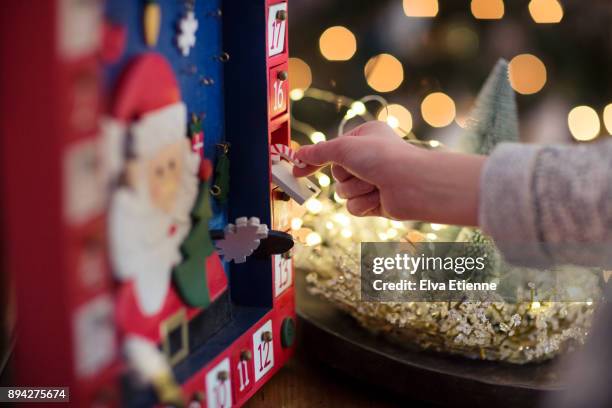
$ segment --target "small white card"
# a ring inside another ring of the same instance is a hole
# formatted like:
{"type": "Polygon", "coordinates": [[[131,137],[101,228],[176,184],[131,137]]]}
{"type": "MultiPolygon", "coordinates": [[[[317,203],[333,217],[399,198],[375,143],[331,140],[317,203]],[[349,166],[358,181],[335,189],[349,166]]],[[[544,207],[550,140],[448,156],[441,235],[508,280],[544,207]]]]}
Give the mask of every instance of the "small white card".
{"type": "Polygon", "coordinates": [[[230,408],[232,405],[232,394],[230,374],[230,365],[229,358],[225,358],[206,374],[206,399],[208,408],[230,408]]]}
{"type": "Polygon", "coordinates": [[[281,189],[298,203],[301,205],[310,198],[319,194],[321,189],[307,177],[297,178],[293,175],[293,165],[281,159],[281,161],[272,165],[272,174],[273,182],[278,185],[281,189]]]}
{"type": "Polygon", "coordinates": [[[287,258],[283,255],[274,255],[274,269],[275,291],[274,296],[277,297],[292,285],[292,262],[291,258],[287,258]]]}
{"type": "Polygon", "coordinates": [[[287,2],[280,3],[270,6],[269,10],[267,23],[268,27],[267,31],[268,39],[268,55],[269,57],[283,53],[285,46],[286,19],[281,20],[277,18],[278,11],[282,11],[287,12],[287,2]]]}
{"type": "Polygon", "coordinates": [[[263,377],[274,365],[274,352],[273,348],[272,325],[271,319],[264,324],[253,334],[253,339],[254,371],[255,381],[257,381],[263,377]]]}

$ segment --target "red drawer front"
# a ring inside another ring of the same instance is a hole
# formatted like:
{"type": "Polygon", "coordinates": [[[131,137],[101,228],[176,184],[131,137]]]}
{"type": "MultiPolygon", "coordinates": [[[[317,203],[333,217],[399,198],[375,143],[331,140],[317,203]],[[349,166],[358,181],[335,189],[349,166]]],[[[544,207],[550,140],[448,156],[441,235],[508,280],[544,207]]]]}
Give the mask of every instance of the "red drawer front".
{"type": "Polygon", "coordinates": [[[284,63],[270,69],[269,74],[269,79],[268,83],[269,89],[268,96],[269,94],[269,100],[268,105],[270,118],[277,116],[286,112],[287,110],[287,102],[289,95],[288,72],[288,64],[284,63]]]}

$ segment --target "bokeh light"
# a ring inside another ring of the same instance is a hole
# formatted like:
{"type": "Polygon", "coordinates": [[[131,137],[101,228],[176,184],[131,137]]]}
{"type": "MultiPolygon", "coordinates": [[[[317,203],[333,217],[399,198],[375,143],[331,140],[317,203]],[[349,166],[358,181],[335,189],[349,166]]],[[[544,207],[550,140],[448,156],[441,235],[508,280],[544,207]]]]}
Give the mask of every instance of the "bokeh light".
{"type": "Polygon", "coordinates": [[[528,7],[532,18],[536,23],[544,24],[559,23],[562,19],[564,14],[562,6],[558,0],[531,0],[528,7]]]}
{"type": "Polygon", "coordinates": [[[547,80],[547,72],[544,63],[537,57],[531,54],[521,54],[516,56],[510,61],[509,66],[510,79],[512,87],[519,93],[526,95],[537,93],[543,88],[547,80]]]}
{"type": "Polygon", "coordinates": [[[568,115],[568,124],[571,134],[576,140],[583,141],[588,141],[596,138],[599,134],[601,126],[598,114],[594,109],[588,106],[578,106],[571,110],[568,115]]]}
{"type": "Polygon", "coordinates": [[[444,127],[449,125],[454,120],[456,113],[456,109],[454,101],[447,95],[441,92],[436,92],[428,95],[423,101],[421,105],[421,113],[424,120],[432,127],[444,127]]]}
{"type": "Polygon", "coordinates": [[[479,37],[472,27],[466,24],[460,24],[452,24],[445,33],[444,40],[447,53],[456,58],[467,58],[473,56],[478,52],[479,44],[479,37]]]}
{"type": "Polygon", "coordinates": [[[438,0],[403,0],[403,6],[404,12],[406,16],[413,17],[435,17],[438,13],[439,9],[438,0]]]}
{"type": "Polygon", "coordinates": [[[368,61],[364,69],[364,75],[369,86],[373,89],[379,92],[390,92],[398,88],[403,81],[404,75],[402,64],[397,58],[389,54],[379,54],[368,61]]]}
{"type": "Polygon", "coordinates": [[[355,54],[357,47],[355,35],[348,29],[342,26],[334,26],[325,30],[320,37],[319,43],[321,54],[327,59],[331,61],[345,61],[350,59],[355,54]]]}
{"type": "Polygon", "coordinates": [[[331,182],[331,181],[330,177],[323,173],[322,173],[317,176],[317,178],[318,182],[321,187],[326,187],[330,186],[331,182]]]}
{"type": "Polygon", "coordinates": [[[471,0],[471,11],[474,17],[478,19],[499,19],[503,18],[505,9],[503,0],[471,0]]]}
{"type": "Polygon", "coordinates": [[[386,108],[382,108],[377,115],[377,119],[381,121],[387,122],[388,125],[393,128],[395,132],[401,136],[412,131],[413,122],[411,112],[403,106],[398,104],[389,104],[386,108]]]}
{"type": "MultiPolygon", "coordinates": [[[[312,82],[312,73],[310,68],[308,64],[300,58],[293,57],[289,59],[289,70],[290,86],[292,91],[298,89],[302,91],[308,89],[312,82]]],[[[299,95],[296,93],[291,92],[290,94],[292,99],[297,100],[301,99],[303,96],[303,92],[299,95]]]]}
{"type": "Polygon", "coordinates": [[[612,103],[610,103],[604,108],[603,115],[603,121],[606,129],[609,134],[612,135],[612,103]]]}
{"type": "Polygon", "coordinates": [[[314,144],[326,141],[326,139],[327,139],[325,134],[319,131],[315,131],[310,134],[310,139],[314,144]]]}

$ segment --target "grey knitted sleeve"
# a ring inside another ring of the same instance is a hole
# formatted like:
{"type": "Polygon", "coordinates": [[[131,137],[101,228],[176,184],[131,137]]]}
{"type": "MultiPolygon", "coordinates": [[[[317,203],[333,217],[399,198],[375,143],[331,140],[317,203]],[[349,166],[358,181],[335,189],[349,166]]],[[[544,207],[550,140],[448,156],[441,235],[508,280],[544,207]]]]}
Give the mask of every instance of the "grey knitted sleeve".
{"type": "Polygon", "coordinates": [[[575,146],[548,146],[508,143],[504,143],[495,148],[485,165],[481,178],[481,190],[479,214],[479,223],[484,232],[491,236],[509,262],[524,264],[572,263],[585,265],[612,266],[612,256],[612,140],[600,143],[575,146]],[[565,248],[574,245],[574,251],[559,250],[565,248]]]}

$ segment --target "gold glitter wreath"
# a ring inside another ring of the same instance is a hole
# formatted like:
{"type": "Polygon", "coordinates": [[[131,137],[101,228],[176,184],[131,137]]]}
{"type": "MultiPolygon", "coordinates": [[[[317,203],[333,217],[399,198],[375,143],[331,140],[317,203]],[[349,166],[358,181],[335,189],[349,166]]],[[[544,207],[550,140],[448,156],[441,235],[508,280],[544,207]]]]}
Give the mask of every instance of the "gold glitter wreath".
{"type": "MultiPolygon", "coordinates": [[[[594,307],[593,301],[579,302],[554,302],[532,295],[527,302],[507,303],[502,301],[470,302],[362,302],[358,242],[366,242],[405,239],[445,240],[448,235],[457,236],[457,227],[426,224],[419,224],[417,229],[410,225],[380,218],[353,218],[338,204],[324,198],[310,207],[310,212],[293,224],[295,236],[306,245],[296,247],[295,264],[299,271],[306,274],[309,292],[324,298],[356,319],[361,326],[403,346],[414,347],[473,358],[521,364],[549,359],[584,342],[590,328],[594,307]]],[[[576,273],[575,269],[569,271],[576,286],[588,291],[593,300],[600,296],[598,279],[593,273],[576,273]]]]}

